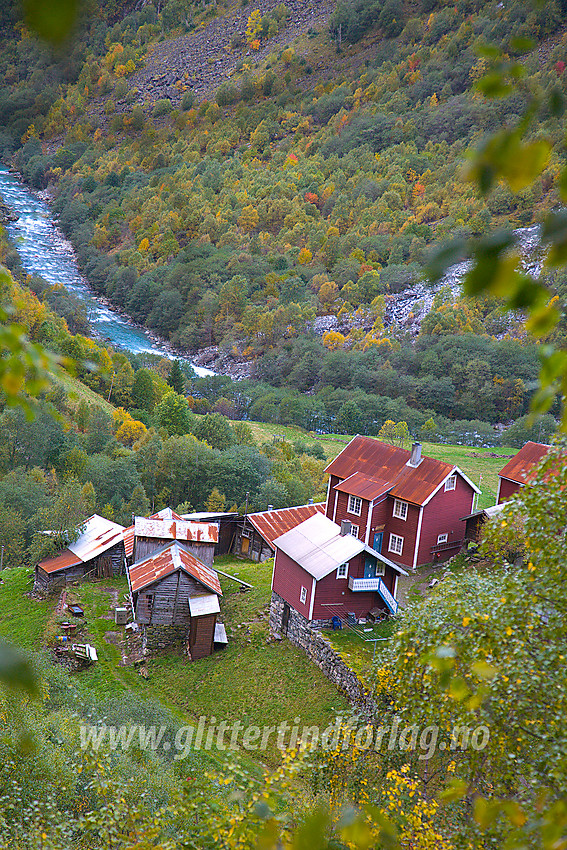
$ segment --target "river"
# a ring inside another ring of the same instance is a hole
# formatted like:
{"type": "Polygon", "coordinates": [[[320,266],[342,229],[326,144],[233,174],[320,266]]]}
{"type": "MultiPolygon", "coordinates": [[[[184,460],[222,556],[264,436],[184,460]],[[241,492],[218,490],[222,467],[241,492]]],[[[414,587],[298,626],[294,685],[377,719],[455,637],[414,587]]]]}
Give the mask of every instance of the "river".
{"type": "MultiPolygon", "coordinates": [[[[0,196],[8,208],[18,216],[18,221],[4,225],[7,232],[20,256],[23,268],[28,274],[40,276],[50,283],[62,285],[80,299],[86,309],[89,321],[96,336],[109,341],[116,349],[124,349],[134,353],[151,353],[171,359],[174,355],[166,343],[162,344],[142,328],[136,327],[124,316],[115,311],[95,295],[79,269],[72,246],[54,221],[49,205],[6,168],[0,165],[0,196]]],[[[179,359],[187,362],[198,376],[215,375],[212,370],[197,366],[181,357],[179,359]]]]}

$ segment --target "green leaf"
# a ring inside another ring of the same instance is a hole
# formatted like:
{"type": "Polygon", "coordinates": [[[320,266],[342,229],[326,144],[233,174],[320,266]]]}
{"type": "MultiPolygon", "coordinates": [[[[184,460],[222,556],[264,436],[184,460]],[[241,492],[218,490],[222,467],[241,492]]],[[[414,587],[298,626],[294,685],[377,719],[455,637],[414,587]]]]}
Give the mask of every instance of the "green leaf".
{"type": "Polygon", "coordinates": [[[518,54],[523,54],[531,52],[534,48],[535,44],[534,40],[526,37],[515,37],[510,40],[510,46],[513,51],[518,54]]]}
{"type": "Polygon", "coordinates": [[[13,688],[20,688],[32,695],[37,693],[38,686],[35,674],[27,657],[13,645],[5,641],[0,639],[0,681],[13,688]]]}
{"type": "Polygon", "coordinates": [[[558,324],[560,317],[559,311],[550,303],[539,310],[533,310],[526,322],[527,329],[536,337],[543,337],[550,333],[558,324]]]}
{"type": "Polygon", "coordinates": [[[472,665],[471,670],[480,678],[486,680],[491,680],[495,678],[498,672],[496,668],[485,661],[479,661],[472,665]]]}
{"type": "Polygon", "coordinates": [[[78,6],[78,0],[28,0],[24,0],[24,14],[26,25],[44,40],[55,46],[59,46],[69,37],[77,20],[78,6]]]}
{"type": "Polygon", "coordinates": [[[311,812],[306,820],[302,823],[295,836],[293,844],[294,850],[323,850],[327,845],[327,832],[330,819],[328,811],[321,807],[311,812]]]}
{"type": "Polygon", "coordinates": [[[440,793],[440,799],[442,802],[449,803],[461,800],[466,795],[468,788],[468,783],[463,780],[455,779],[440,793]]]}
{"type": "Polygon", "coordinates": [[[552,116],[559,117],[565,112],[565,99],[560,88],[556,86],[552,90],[549,96],[549,105],[552,116]]]}
{"type": "Polygon", "coordinates": [[[441,278],[448,268],[458,262],[462,261],[467,255],[466,248],[466,241],[460,238],[444,244],[434,251],[429,260],[426,267],[426,272],[430,281],[435,282],[441,278]]]}
{"type": "Polygon", "coordinates": [[[474,802],[473,807],[473,814],[474,818],[481,828],[486,829],[494,822],[500,813],[501,809],[501,803],[497,800],[488,800],[482,797],[477,797],[474,802]]]}
{"type": "Polygon", "coordinates": [[[471,693],[463,678],[457,676],[452,679],[449,686],[449,693],[456,701],[461,702],[471,693]]]}

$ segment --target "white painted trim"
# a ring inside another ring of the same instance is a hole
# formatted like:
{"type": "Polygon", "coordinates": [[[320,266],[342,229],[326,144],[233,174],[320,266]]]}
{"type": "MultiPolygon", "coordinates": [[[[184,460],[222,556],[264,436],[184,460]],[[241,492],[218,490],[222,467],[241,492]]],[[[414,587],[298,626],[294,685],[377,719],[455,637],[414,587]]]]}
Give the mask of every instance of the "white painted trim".
{"type": "Polygon", "coordinates": [[[500,475],[498,478],[498,484],[496,498],[496,504],[499,504],[500,500],[500,492],[501,488],[502,478],[500,475]]]}
{"type": "MultiPolygon", "coordinates": [[[[337,505],[338,499],[338,492],[335,488],[335,497],[333,513],[333,522],[337,521],[336,520],[337,505]]],[[[341,481],[337,482],[341,484],[341,481]]]]}
{"type": "Polygon", "coordinates": [[[344,563],[338,565],[336,569],[336,580],[348,579],[349,567],[349,563],[348,561],[346,562],[342,562],[344,563]],[[339,576],[339,570],[341,566],[346,565],[346,574],[342,576],[339,576]]]}
{"type": "Polygon", "coordinates": [[[474,484],[468,476],[459,469],[456,465],[445,477],[429,496],[422,504],[422,507],[425,507],[444,485],[448,478],[452,475],[456,473],[460,475],[473,489],[474,492],[480,494],[481,492],[479,488],[474,484]]]}
{"type": "Polygon", "coordinates": [[[329,476],[328,481],[327,490],[327,494],[325,504],[325,515],[327,515],[327,512],[330,506],[329,503],[330,490],[331,476],[329,476]]]}
{"type": "Polygon", "coordinates": [[[417,564],[421,536],[422,522],[424,510],[424,506],[420,506],[420,514],[418,520],[418,525],[417,527],[414,554],[412,569],[415,571],[417,564]]]}
{"type": "Polygon", "coordinates": [[[370,546],[369,538],[373,512],[374,508],[374,501],[370,501],[369,503],[367,520],[365,536],[365,543],[370,546]]]}
{"type": "Polygon", "coordinates": [[[316,586],[316,580],[313,576],[312,580],[312,584],[310,604],[309,611],[309,621],[313,620],[312,619],[314,605],[316,586]]]}
{"type": "Polygon", "coordinates": [[[397,602],[397,592],[398,584],[399,574],[396,573],[394,577],[393,593],[392,594],[394,598],[397,602]]]}

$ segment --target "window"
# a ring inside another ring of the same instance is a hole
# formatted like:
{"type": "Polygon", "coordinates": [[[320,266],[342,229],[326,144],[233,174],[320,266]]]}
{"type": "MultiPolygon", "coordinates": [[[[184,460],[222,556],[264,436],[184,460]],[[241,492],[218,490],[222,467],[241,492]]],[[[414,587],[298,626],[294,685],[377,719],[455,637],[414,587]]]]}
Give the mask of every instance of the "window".
{"type": "Polygon", "coordinates": [[[362,502],[361,498],[350,495],[348,505],[348,512],[352,513],[359,516],[361,515],[362,502]]]}
{"type": "Polygon", "coordinates": [[[455,490],[456,488],[456,484],[457,478],[456,474],[452,474],[446,481],[444,486],[444,490],[446,491],[455,490]]]}
{"type": "Polygon", "coordinates": [[[404,538],[400,536],[394,534],[390,534],[389,543],[389,551],[394,553],[400,555],[402,554],[404,538]]]}
{"type": "Polygon", "coordinates": [[[439,545],[444,543],[447,542],[448,538],[448,533],[442,533],[444,534],[439,534],[437,538],[437,544],[439,545]]]}
{"type": "Polygon", "coordinates": [[[407,520],[408,507],[408,503],[397,499],[395,499],[393,509],[393,516],[399,518],[403,520],[407,520]]]}
{"type": "Polygon", "coordinates": [[[385,565],[383,561],[377,560],[376,569],[376,577],[381,577],[385,576],[385,565]]]}
{"type": "Polygon", "coordinates": [[[349,566],[348,562],[342,564],[338,566],[336,576],[337,579],[342,579],[347,578],[348,572],[348,566],[349,566]]]}
{"type": "Polygon", "coordinates": [[[359,526],[357,525],[352,524],[351,526],[351,530],[350,532],[351,536],[358,538],[359,532],[359,526]]]}
{"type": "Polygon", "coordinates": [[[300,596],[300,600],[301,604],[306,602],[307,594],[307,590],[308,589],[303,586],[301,587],[300,596]]]}

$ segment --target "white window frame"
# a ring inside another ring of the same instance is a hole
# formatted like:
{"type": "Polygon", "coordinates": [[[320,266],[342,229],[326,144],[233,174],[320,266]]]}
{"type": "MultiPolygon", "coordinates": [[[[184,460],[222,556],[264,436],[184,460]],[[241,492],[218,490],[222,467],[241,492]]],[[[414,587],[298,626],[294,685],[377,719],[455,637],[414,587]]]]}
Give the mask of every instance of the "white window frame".
{"type": "Polygon", "coordinates": [[[360,527],[357,525],[351,524],[351,528],[350,535],[356,538],[358,538],[360,527]]]}
{"type": "Polygon", "coordinates": [[[377,559],[376,572],[376,577],[384,577],[385,575],[385,563],[379,559],[377,559]]]}
{"type": "Polygon", "coordinates": [[[443,533],[438,535],[437,540],[437,545],[440,545],[444,543],[448,542],[448,533],[443,533]]]}
{"type": "Polygon", "coordinates": [[[300,601],[302,604],[306,604],[307,596],[307,588],[303,586],[301,586],[300,595],[300,601]]]}
{"type": "Polygon", "coordinates": [[[408,502],[398,499],[394,499],[393,512],[393,516],[404,521],[408,520],[407,519],[408,511],[408,502]]]}
{"type": "Polygon", "coordinates": [[[389,538],[389,542],[388,551],[398,555],[401,555],[403,551],[404,539],[402,536],[391,533],[389,538]],[[400,541],[398,545],[398,541],[400,541]]]}
{"type": "Polygon", "coordinates": [[[337,567],[336,576],[337,579],[348,579],[349,562],[341,564],[337,567]]]}
{"type": "Polygon", "coordinates": [[[348,512],[355,515],[360,516],[362,511],[362,500],[360,497],[349,495],[348,506],[348,512]]]}
{"type": "Polygon", "coordinates": [[[444,490],[447,491],[455,490],[457,482],[457,477],[456,473],[448,477],[446,481],[445,480],[444,490]]]}

